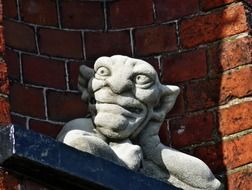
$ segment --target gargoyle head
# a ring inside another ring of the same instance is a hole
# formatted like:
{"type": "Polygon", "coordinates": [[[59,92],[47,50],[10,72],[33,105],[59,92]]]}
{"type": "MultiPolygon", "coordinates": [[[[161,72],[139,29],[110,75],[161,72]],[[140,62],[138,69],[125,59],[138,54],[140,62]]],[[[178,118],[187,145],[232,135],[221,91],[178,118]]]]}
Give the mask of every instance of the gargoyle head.
{"type": "Polygon", "coordinates": [[[136,137],[144,127],[148,124],[150,120],[162,123],[167,113],[172,108],[179,93],[179,89],[177,86],[163,85],[159,81],[157,73],[151,65],[143,60],[135,59],[126,56],[117,55],[110,57],[99,57],[95,63],[93,70],[85,66],[81,66],[78,86],[82,93],[82,99],[89,102],[89,107],[96,129],[106,137],[112,140],[118,140],[136,137]]]}

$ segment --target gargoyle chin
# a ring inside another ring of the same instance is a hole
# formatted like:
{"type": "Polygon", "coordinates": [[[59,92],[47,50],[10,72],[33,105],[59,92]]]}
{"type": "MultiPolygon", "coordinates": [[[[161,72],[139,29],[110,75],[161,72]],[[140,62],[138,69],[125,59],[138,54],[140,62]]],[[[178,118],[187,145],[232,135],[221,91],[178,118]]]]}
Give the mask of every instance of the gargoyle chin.
{"type": "Polygon", "coordinates": [[[158,76],[154,68],[148,63],[142,60],[130,58],[126,56],[117,55],[110,57],[101,57],[95,62],[94,69],[89,68],[84,65],[80,67],[79,81],[78,86],[82,94],[82,99],[89,103],[89,109],[92,117],[76,119],[71,121],[66,124],[56,139],[79,150],[93,154],[104,158],[133,170],[141,172],[147,175],[167,182],[184,189],[209,189],[213,190],[217,189],[221,189],[221,184],[214,176],[205,163],[195,157],[188,155],[166,146],[161,143],[158,134],[161,125],[166,115],[172,108],[180,91],[178,86],[164,85],[160,83],[158,76]]]}

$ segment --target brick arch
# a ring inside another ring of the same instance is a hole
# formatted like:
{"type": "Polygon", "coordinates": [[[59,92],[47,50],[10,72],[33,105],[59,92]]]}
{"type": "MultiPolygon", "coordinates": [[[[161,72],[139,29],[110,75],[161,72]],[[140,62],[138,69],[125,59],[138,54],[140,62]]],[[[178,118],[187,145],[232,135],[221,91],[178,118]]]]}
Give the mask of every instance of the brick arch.
{"type": "MultiPolygon", "coordinates": [[[[0,101],[1,108],[0,121],[9,124],[11,116],[12,122],[47,135],[55,137],[65,122],[74,118],[83,117],[87,112],[87,106],[81,101],[76,85],[77,81],[78,67],[82,64],[92,67],[95,59],[104,55],[122,54],[146,60],[152,64],[158,72],[163,83],[180,85],[182,92],[174,108],[168,115],[160,133],[160,137],[164,143],[194,155],[204,160],[215,173],[219,175],[229,173],[227,184],[230,189],[246,189],[251,182],[251,165],[252,155],[249,151],[252,143],[251,126],[252,118],[250,117],[252,108],[251,99],[251,38],[245,11],[246,7],[241,1],[229,0],[190,0],[186,1],[164,0],[119,0],[112,2],[101,2],[57,0],[3,0],[5,37],[5,59],[8,69],[8,77],[10,81],[10,94],[8,90],[6,64],[0,63],[1,92],[0,101]],[[234,182],[236,178],[242,179],[240,184],[234,182]],[[11,113],[9,111],[8,96],[10,101],[11,113]]],[[[0,51],[4,51],[3,42],[0,51]]]]}

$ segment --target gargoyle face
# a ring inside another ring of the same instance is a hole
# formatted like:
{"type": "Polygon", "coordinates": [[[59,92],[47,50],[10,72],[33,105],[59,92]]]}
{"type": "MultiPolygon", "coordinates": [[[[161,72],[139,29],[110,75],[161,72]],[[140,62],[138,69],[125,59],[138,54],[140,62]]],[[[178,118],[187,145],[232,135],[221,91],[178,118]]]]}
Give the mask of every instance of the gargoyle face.
{"type": "MultiPolygon", "coordinates": [[[[95,62],[94,69],[95,74],[89,81],[88,87],[89,95],[89,108],[93,117],[94,123],[98,131],[105,136],[111,139],[125,139],[132,136],[136,136],[151,118],[161,118],[163,119],[166,113],[160,110],[162,102],[160,100],[167,90],[165,90],[164,85],[160,84],[157,74],[153,67],[146,62],[138,59],[135,59],[124,56],[117,55],[110,57],[101,57],[95,62]]],[[[179,90],[176,86],[177,92],[179,90]]]]}
{"type": "Polygon", "coordinates": [[[101,57],[95,62],[94,69],[94,76],[89,81],[88,86],[89,108],[91,112],[96,129],[102,134],[108,138],[113,140],[126,139],[137,135],[144,127],[148,123],[150,119],[154,119],[162,121],[167,113],[173,105],[180,89],[174,86],[167,86],[160,84],[157,74],[153,67],[144,61],[123,56],[117,55],[110,57],[101,57]]]}
{"type": "Polygon", "coordinates": [[[142,61],[120,56],[114,56],[110,58],[104,57],[97,60],[94,66],[95,76],[90,82],[89,89],[94,95],[95,102],[91,103],[90,108],[96,112],[94,119],[94,122],[98,131],[110,138],[128,138],[144,121],[148,115],[148,108],[152,105],[157,104],[159,97],[159,90],[156,86],[157,75],[154,69],[148,64],[142,61]]]}

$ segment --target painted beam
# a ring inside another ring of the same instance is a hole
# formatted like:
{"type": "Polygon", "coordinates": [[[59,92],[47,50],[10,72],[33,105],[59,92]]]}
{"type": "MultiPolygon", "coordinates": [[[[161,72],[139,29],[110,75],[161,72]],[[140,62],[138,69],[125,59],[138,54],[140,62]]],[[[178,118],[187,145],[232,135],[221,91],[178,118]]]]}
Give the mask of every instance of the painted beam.
{"type": "Polygon", "coordinates": [[[132,171],[99,157],[83,152],[77,150],[62,143],[56,141],[52,138],[34,132],[18,126],[11,125],[9,126],[0,128],[0,165],[5,168],[11,171],[28,177],[52,189],[103,189],[126,190],[137,190],[141,189],[150,190],[156,189],[161,190],[173,190],[178,189],[173,186],[132,171]]]}

